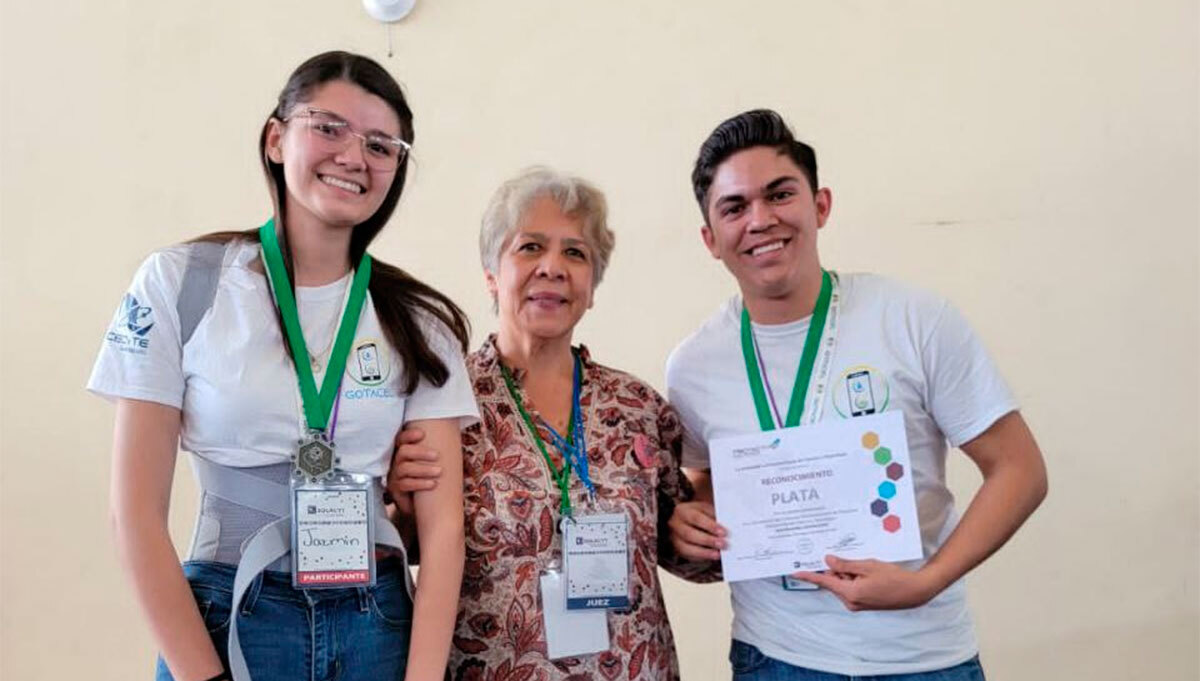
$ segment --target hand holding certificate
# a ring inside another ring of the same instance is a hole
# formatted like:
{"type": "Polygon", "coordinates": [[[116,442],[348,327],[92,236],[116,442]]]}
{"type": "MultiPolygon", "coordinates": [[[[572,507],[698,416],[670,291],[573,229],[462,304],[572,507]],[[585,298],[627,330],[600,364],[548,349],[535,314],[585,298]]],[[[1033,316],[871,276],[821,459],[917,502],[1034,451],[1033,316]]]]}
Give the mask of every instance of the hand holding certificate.
{"type": "Polygon", "coordinates": [[[724,578],[730,582],[826,569],[825,556],[831,554],[850,559],[872,558],[884,561],[906,561],[923,557],[903,417],[899,411],[847,420],[711,440],[710,449],[717,520],[728,530],[728,546],[721,555],[724,578]]]}

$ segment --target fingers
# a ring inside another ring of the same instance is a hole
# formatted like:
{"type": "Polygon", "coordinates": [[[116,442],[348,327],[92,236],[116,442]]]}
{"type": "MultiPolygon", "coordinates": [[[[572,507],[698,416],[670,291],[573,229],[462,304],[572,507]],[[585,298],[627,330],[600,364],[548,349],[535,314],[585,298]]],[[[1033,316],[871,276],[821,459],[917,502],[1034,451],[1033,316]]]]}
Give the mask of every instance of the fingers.
{"type": "Polygon", "coordinates": [[[397,447],[393,456],[393,460],[397,462],[409,461],[420,462],[435,462],[439,459],[436,451],[428,447],[414,444],[405,444],[397,447]]]}
{"type": "Polygon", "coordinates": [[[680,514],[681,519],[689,525],[700,529],[710,534],[723,537],[727,534],[725,528],[716,522],[715,510],[711,503],[705,502],[692,502],[678,505],[675,511],[680,514]]]}
{"type": "Polygon", "coordinates": [[[825,561],[831,571],[853,577],[865,575],[879,562],[874,560],[851,560],[843,559],[833,555],[825,555],[825,561]]]}
{"type": "Polygon", "coordinates": [[[436,479],[407,478],[399,478],[389,483],[388,488],[392,493],[394,498],[408,493],[431,490],[437,488],[437,483],[436,479]]]}
{"type": "Polygon", "coordinates": [[[668,524],[671,531],[672,543],[681,556],[694,560],[716,560],[720,558],[719,550],[728,547],[725,539],[726,531],[715,519],[711,505],[703,502],[688,502],[676,507],[668,524]]]}
{"type": "Polygon", "coordinates": [[[413,427],[408,427],[396,434],[395,440],[395,444],[397,448],[407,444],[415,444],[420,442],[424,439],[425,435],[424,431],[419,428],[413,427]]]}
{"type": "Polygon", "coordinates": [[[413,492],[431,490],[436,488],[441,471],[440,467],[427,464],[411,463],[404,463],[393,466],[389,474],[387,486],[390,492],[395,495],[413,492]]]}
{"type": "Polygon", "coordinates": [[[678,554],[686,559],[694,561],[714,561],[720,559],[720,552],[715,549],[709,548],[696,544],[688,543],[677,535],[672,535],[672,544],[678,554]]]}
{"type": "Polygon", "coordinates": [[[823,573],[813,572],[799,572],[791,574],[791,577],[814,584],[834,594],[848,610],[855,611],[860,610],[852,595],[854,588],[853,580],[843,579],[830,572],[823,573]]]}
{"type": "Polygon", "coordinates": [[[440,477],[443,469],[440,465],[411,461],[399,461],[391,467],[389,475],[392,479],[399,480],[406,478],[436,479],[440,477]]]}

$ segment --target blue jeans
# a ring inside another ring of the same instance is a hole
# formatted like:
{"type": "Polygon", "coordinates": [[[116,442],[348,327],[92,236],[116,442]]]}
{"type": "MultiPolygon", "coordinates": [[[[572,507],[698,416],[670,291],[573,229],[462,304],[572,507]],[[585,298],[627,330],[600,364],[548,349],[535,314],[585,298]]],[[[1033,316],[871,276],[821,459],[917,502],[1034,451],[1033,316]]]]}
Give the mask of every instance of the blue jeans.
{"type": "Polygon", "coordinates": [[[735,681],[985,681],[985,677],[977,656],[963,663],[948,668],[920,673],[865,676],[851,676],[818,671],[791,665],[764,655],[756,646],[733,639],[729,656],[735,681]]]}
{"type": "MultiPolygon", "coordinates": [[[[253,681],[316,681],[333,678],[343,681],[370,681],[402,680],[405,672],[412,619],[412,603],[405,585],[402,561],[396,557],[379,561],[376,587],[299,590],[292,588],[290,572],[265,571],[250,587],[237,613],[240,644],[253,681]]],[[[228,667],[227,649],[235,566],[212,562],[188,562],[183,565],[202,617],[223,663],[228,667]]],[[[155,681],[174,681],[161,657],[157,666],[155,681]]]]}

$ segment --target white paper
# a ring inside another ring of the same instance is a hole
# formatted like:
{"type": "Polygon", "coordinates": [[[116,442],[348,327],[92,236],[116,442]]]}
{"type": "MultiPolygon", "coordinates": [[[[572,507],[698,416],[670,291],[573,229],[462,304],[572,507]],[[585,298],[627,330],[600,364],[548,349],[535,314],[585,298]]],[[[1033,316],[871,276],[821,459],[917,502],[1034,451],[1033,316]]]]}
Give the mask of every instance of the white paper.
{"type": "Polygon", "coordinates": [[[828,568],[823,558],[830,554],[849,559],[872,558],[890,562],[920,559],[922,552],[903,415],[897,411],[846,420],[713,440],[709,443],[717,519],[728,531],[728,548],[721,553],[725,580],[732,582],[828,568]]]}
{"type": "Polygon", "coordinates": [[[547,643],[547,658],[556,659],[609,650],[609,636],[606,610],[566,610],[565,581],[559,571],[541,574],[540,581],[545,632],[547,643]]]}

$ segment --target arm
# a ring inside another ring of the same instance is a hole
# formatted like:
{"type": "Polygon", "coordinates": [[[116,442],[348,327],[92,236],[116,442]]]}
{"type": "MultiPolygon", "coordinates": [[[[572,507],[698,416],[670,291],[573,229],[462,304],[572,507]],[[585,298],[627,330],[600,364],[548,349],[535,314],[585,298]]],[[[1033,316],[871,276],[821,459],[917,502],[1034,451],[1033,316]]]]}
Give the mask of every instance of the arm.
{"type": "Polygon", "coordinates": [[[408,681],[422,680],[441,681],[445,674],[460,592],[465,550],[461,443],[458,418],[416,421],[406,424],[406,428],[418,427],[425,433],[424,442],[439,455],[437,463],[442,469],[441,478],[434,488],[412,493],[423,564],[414,603],[414,621],[406,677],[408,681]]]}
{"type": "MultiPolygon", "coordinates": [[[[704,583],[721,580],[719,556],[715,551],[702,556],[693,551],[684,543],[677,542],[673,525],[680,511],[687,518],[696,495],[689,478],[680,467],[682,440],[682,429],[675,411],[664,403],[658,418],[658,437],[663,449],[657,457],[658,477],[657,501],[658,511],[658,565],[674,575],[691,582],[704,583]]],[[[711,500],[711,490],[706,498],[711,500]]]]}
{"type": "Polygon", "coordinates": [[[410,565],[417,565],[419,561],[419,546],[413,502],[413,492],[434,489],[441,474],[441,468],[438,464],[438,453],[424,444],[425,432],[409,424],[396,435],[394,452],[386,479],[389,518],[398,530],[404,543],[410,565]]]}
{"type": "Polygon", "coordinates": [[[184,576],[168,531],[168,509],[180,427],[180,410],[157,403],[122,398],[117,403],[111,488],[111,515],[119,557],[133,584],[135,595],[174,678],[183,681],[208,679],[220,673],[223,668],[200,614],[189,585],[184,576]]]}
{"type": "Polygon", "coordinates": [[[841,599],[850,610],[912,608],[926,603],[1001,547],[1018,529],[1045,497],[1048,487],[1044,461],[1032,434],[1018,412],[1012,412],[998,420],[982,434],[961,447],[981,470],[983,482],[960,522],[941,548],[921,569],[911,572],[893,564],[872,560],[849,561],[827,556],[827,562],[835,574],[801,573],[795,575],[830,590],[841,599]]]}

